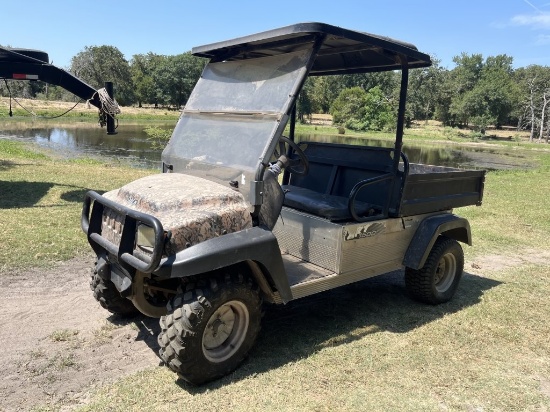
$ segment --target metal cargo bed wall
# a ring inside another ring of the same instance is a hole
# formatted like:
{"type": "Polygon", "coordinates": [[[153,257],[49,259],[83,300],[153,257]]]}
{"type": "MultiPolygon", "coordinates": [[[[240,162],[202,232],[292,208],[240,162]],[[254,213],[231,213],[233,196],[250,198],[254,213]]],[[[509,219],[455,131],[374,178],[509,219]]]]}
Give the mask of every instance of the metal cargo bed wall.
{"type": "Polygon", "coordinates": [[[453,208],[471,205],[481,205],[485,176],[485,170],[461,170],[445,167],[416,164],[410,164],[409,174],[406,178],[398,214],[400,216],[407,216],[438,211],[449,210],[453,208]]]}

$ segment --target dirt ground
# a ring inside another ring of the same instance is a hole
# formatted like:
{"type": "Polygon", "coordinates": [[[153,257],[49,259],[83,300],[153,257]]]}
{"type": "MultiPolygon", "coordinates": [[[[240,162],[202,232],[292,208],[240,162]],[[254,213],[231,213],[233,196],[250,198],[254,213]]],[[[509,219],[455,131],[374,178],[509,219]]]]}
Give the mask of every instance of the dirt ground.
{"type": "Polygon", "coordinates": [[[94,387],[142,369],[159,365],[160,361],[157,355],[158,320],[141,317],[125,320],[112,316],[95,301],[88,284],[93,256],[86,259],[73,260],[46,271],[39,269],[0,276],[0,299],[2,306],[0,313],[0,371],[0,411],[21,411],[47,405],[65,405],[67,410],[86,402],[86,394],[94,387]]]}
{"type": "MultiPolygon", "coordinates": [[[[109,314],[94,299],[88,284],[93,256],[75,259],[47,270],[35,269],[13,273],[0,273],[0,300],[2,307],[0,314],[0,368],[2,372],[0,380],[0,412],[26,411],[54,405],[62,410],[70,410],[87,403],[87,397],[94,388],[135,372],[162,364],[156,354],[158,347],[156,340],[159,329],[157,320],[141,317],[125,320],[109,314]]],[[[496,271],[529,263],[544,263],[550,261],[550,253],[532,250],[517,256],[490,255],[467,263],[466,272],[482,275],[491,271],[496,271]]]]}

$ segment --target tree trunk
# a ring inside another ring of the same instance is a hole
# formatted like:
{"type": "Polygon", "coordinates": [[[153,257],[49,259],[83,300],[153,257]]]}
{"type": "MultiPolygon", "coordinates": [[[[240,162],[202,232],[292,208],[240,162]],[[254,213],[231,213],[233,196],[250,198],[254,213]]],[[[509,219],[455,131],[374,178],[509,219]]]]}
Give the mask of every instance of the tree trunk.
{"type": "Polygon", "coordinates": [[[540,123],[541,121],[540,127],[540,131],[538,140],[539,144],[542,140],[544,129],[544,124],[545,118],[546,108],[548,101],[548,92],[544,92],[546,93],[543,93],[543,103],[541,112],[541,116],[540,123]]]}

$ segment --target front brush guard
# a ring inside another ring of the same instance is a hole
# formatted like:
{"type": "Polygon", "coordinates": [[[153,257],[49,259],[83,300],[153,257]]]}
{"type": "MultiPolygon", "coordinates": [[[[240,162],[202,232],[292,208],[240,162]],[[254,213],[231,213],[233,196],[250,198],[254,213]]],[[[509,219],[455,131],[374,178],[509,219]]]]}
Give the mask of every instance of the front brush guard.
{"type": "Polygon", "coordinates": [[[123,262],[143,273],[152,273],[159,265],[164,251],[165,235],[161,222],[153,216],[130,209],[106,198],[93,191],[88,191],[85,197],[82,213],[81,225],[82,229],[87,235],[89,243],[99,257],[106,252],[111,255],[116,256],[119,262],[123,262]],[[124,218],[124,222],[119,246],[101,236],[102,228],[103,214],[105,207],[115,211],[124,218]],[[136,250],[136,233],[139,222],[154,229],[154,247],[151,256],[136,250]]]}

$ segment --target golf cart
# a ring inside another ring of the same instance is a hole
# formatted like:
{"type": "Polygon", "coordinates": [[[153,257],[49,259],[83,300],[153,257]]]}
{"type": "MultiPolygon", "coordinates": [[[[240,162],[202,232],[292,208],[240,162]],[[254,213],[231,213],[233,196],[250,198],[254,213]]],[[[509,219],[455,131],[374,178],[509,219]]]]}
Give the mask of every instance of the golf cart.
{"type": "Polygon", "coordinates": [[[485,172],[412,164],[401,150],[409,69],[430,66],[430,58],[408,43],[319,23],[304,23],[195,48],[192,54],[210,59],[194,89],[162,155],[162,173],[145,177],[102,195],[88,191],[83,207],[82,226],[97,257],[90,283],[95,297],[104,308],[119,315],[143,314],[160,318],[160,355],[168,367],[186,381],[198,384],[224,376],[235,369],[251,349],[260,329],[262,302],[280,304],[405,267],[405,285],[412,298],[431,304],[447,302],[454,295],[463,271],[464,258],[460,243],[472,244],[468,221],[452,213],[452,208],[481,203],[485,172]],[[388,70],[401,70],[401,87],[395,146],[391,148],[298,141],[294,131],[297,98],[307,76],[376,72],[388,70]]]}

